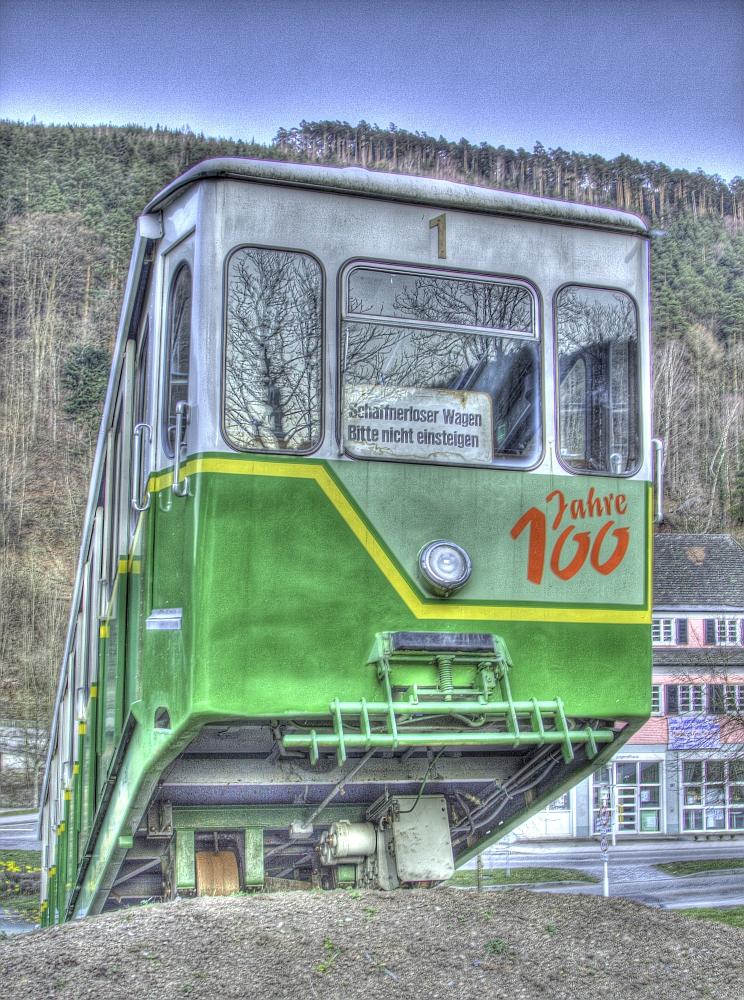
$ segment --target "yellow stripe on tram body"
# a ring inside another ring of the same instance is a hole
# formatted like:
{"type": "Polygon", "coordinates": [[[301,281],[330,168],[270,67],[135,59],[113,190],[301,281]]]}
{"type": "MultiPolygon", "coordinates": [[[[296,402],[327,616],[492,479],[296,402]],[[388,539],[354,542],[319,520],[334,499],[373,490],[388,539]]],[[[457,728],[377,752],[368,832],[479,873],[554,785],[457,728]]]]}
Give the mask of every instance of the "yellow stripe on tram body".
{"type": "MultiPolygon", "coordinates": [[[[419,619],[450,619],[472,621],[537,621],[550,623],[573,622],[600,624],[651,624],[651,609],[627,611],[610,609],[536,607],[517,607],[447,604],[446,609],[440,604],[427,604],[421,599],[398,569],[340,488],[321,464],[302,464],[214,458],[190,459],[182,468],[182,477],[206,473],[265,476],[315,480],[407,607],[419,619]]],[[[172,471],[163,475],[151,478],[148,484],[149,492],[158,492],[172,484],[172,471]]]]}

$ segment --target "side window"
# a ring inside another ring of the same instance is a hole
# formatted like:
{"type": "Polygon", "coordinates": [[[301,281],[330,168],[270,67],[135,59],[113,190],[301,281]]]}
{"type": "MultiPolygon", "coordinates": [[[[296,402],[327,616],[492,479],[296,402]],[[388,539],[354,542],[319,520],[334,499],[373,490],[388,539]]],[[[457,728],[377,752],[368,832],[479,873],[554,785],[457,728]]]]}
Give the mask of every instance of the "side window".
{"type": "Polygon", "coordinates": [[[172,280],[168,302],[163,424],[165,449],[169,457],[173,456],[174,441],[176,422],[176,406],[180,401],[188,399],[188,387],[191,332],[192,280],[190,267],[184,263],[177,270],[172,280]]]}
{"type": "Polygon", "coordinates": [[[119,542],[122,472],[122,408],[121,397],[110,441],[109,459],[110,465],[110,493],[107,499],[107,514],[109,519],[108,536],[107,568],[108,574],[108,596],[110,597],[117,578],[119,558],[119,542]]]}
{"type": "Polygon", "coordinates": [[[313,449],[321,439],[322,333],[322,273],[319,263],[308,254],[248,247],[234,251],[228,260],[224,392],[224,432],[229,443],[237,449],[294,452],[305,452],[313,449]]]}
{"type": "MultiPolygon", "coordinates": [[[[138,506],[143,496],[149,474],[149,447],[152,442],[151,435],[151,427],[148,422],[149,382],[149,316],[141,332],[138,344],[135,364],[133,414],[132,424],[135,435],[132,462],[132,488],[130,499],[136,497],[138,506]]],[[[135,534],[139,520],[140,509],[133,509],[130,518],[130,536],[135,534]]]]}
{"type": "Polygon", "coordinates": [[[572,471],[618,475],[631,473],[637,468],[640,457],[639,440],[639,408],[637,363],[638,327],[635,307],[630,297],[622,292],[568,285],[559,292],[556,301],[559,431],[559,452],[564,465],[572,471]]]}
{"type": "Polygon", "coordinates": [[[147,414],[147,402],[149,355],[149,317],[147,317],[138,347],[136,366],[135,385],[134,420],[135,425],[146,420],[147,414]]]}

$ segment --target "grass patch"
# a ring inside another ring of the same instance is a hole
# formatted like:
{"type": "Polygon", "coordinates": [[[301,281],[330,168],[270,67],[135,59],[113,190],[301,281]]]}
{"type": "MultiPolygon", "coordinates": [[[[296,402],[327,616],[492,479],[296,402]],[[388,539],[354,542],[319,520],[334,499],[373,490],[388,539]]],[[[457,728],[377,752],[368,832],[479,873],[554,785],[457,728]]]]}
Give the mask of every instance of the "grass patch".
{"type": "Polygon", "coordinates": [[[22,868],[28,866],[32,868],[41,868],[41,852],[28,850],[0,850],[0,862],[12,862],[18,865],[22,868]]]}
{"type": "Polygon", "coordinates": [[[14,913],[21,913],[29,916],[38,915],[40,904],[40,900],[39,896],[34,894],[21,896],[0,898],[0,909],[8,910],[14,913]]]}
{"type": "Polygon", "coordinates": [[[674,911],[685,916],[698,919],[714,920],[737,928],[744,929],[744,905],[731,908],[705,908],[681,910],[674,911]]]}
{"type": "Polygon", "coordinates": [[[683,876],[717,870],[744,869],[744,858],[727,858],[725,859],[705,859],[664,863],[657,864],[655,867],[659,870],[674,876],[683,876]]]}
{"type": "MultiPolygon", "coordinates": [[[[568,868],[525,867],[512,870],[508,877],[503,869],[483,870],[483,886],[488,886],[531,883],[548,882],[559,882],[574,881],[592,883],[598,880],[582,871],[568,868]]],[[[456,871],[446,884],[461,887],[477,886],[477,872],[474,868],[456,871]]]]}

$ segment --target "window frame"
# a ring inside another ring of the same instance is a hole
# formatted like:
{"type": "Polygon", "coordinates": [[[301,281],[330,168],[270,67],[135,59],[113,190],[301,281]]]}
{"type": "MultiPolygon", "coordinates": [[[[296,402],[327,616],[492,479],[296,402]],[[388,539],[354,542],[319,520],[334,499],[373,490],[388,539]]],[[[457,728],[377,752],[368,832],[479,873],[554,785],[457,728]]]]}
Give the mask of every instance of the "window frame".
{"type": "Polygon", "coordinates": [[[739,617],[715,617],[715,630],[716,646],[729,647],[741,646],[742,619],[739,617]],[[735,633],[735,639],[732,641],[727,638],[721,639],[721,633],[722,628],[727,633],[733,626],[735,633]]]}
{"type": "Polygon", "coordinates": [[[704,683],[682,683],[677,685],[678,693],[678,715],[699,715],[707,713],[707,689],[708,685],[704,683]],[[689,706],[683,708],[683,700],[689,706]]]}
{"type": "Polygon", "coordinates": [[[226,253],[223,264],[222,307],[222,355],[220,361],[220,379],[219,424],[222,438],[231,450],[237,453],[260,454],[289,456],[314,454],[323,447],[326,437],[326,411],[328,399],[326,371],[327,361],[327,330],[326,313],[328,305],[328,286],[326,270],[320,257],[308,249],[293,247],[270,245],[251,242],[241,242],[231,247],[226,253]],[[320,426],[317,442],[306,450],[257,448],[243,448],[236,445],[228,436],[225,417],[226,411],[226,386],[229,280],[230,261],[235,254],[244,249],[250,249],[299,254],[309,257],[319,266],[321,279],[320,338],[320,426]]]}
{"type": "Polygon", "coordinates": [[[567,281],[558,287],[553,294],[552,304],[553,348],[553,371],[555,426],[555,449],[558,462],[567,473],[573,476],[595,476],[604,478],[627,479],[636,476],[643,466],[645,459],[645,441],[643,431],[644,408],[646,404],[643,393],[642,358],[644,343],[642,338],[640,321],[641,311],[636,297],[625,288],[601,285],[577,281],[567,281]],[[624,472],[615,474],[608,470],[573,470],[562,458],[560,452],[561,433],[560,410],[559,348],[558,339],[558,298],[566,288],[582,288],[595,291],[612,292],[625,295],[631,302],[635,311],[637,343],[636,354],[637,406],[638,452],[636,465],[624,472]]]}
{"type": "Polygon", "coordinates": [[[663,693],[663,684],[651,684],[651,716],[661,716],[664,714],[663,693]],[[656,702],[656,707],[654,707],[656,702]]]}
{"type": "Polygon", "coordinates": [[[652,618],[652,644],[664,646],[676,645],[676,618],[662,618],[652,618]],[[654,638],[654,627],[659,623],[660,639],[654,638]],[[670,639],[665,639],[664,634],[665,630],[664,623],[668,623],[669,627],[669,631],[670,639]]]}
{"type": "Polygon", "coordinates": [[[543,300],[538,286],[526,277],[450,267],[433,267],[427,264],[354,257],[343,262],[338,271],[338,294],[336,355],[336,405],[335,422],[338,447],[345,460],[384,462],[448,468],[475,468],[483,470],[526,472],[538,468],[545,458],[547,433],[546,378],[547,366],[543,300]],[[459,280],[471,280],[510,285],[524,288],[531,295],[533,326],[533,335],[527,336],[522,332],[497,334],[494,329],[389,317],[373,317],[378,325],[407,326],[413,329],[431,329],[463,336],[469,331],[476,335],[518,339],[537,344],[540,367],[539,377],[540,393],[540,443],[534,458],[529,464],[521,465],[509,464],[493,459],[489,464],[461,462],[454,463],[389,457],[357,457],[346,452],[343,439],[343,326],[345,322],[370,322],[370,314],[349,313],[348,308],[348,276],[357,267],[380,271],[388,271],[459,280]]]}
{"type": "Polygon", "coordinates": [[[191,378],[191,357],[193,340],[194,302],[194,264],[193,257],[184,254],[173,264],[167,288],[164,315],[163,359],[162,374],[162,396],[160,409],[161,441],[166,456],[172,460],[175,456],[175,449],[171,447],[169,435],[169,412],[172,381],[170,371],[172,356],[171,332],[170,328],[172,312],[173,293],[176,283],[185,267],[188,271],[191,284],[190,295],[189,356],[189,372],[187,378],[187,401],[191,378]]]}
{"type": "Polygon", "coordinates": [[[741,826],[731,826],[732,813],[744,814],[744,780],[731,780],[732,766],[735,760],[704,757],[702,758],[686,759],[681,761],[679,787],[680,808],[682,832],[687,833],[731,831],[738,832],[744,831],[744,815],[741,826]],[[708,764],[719,764],[724,767],[722,780],[708,780],[708,764]],[[708,826],[708,813],[717,810],[723,810],[724,822],[723,826],[708,826]],[[685,765],[700,765],[700,780],[685,780],[685,765]],[[708,801],[708,790],[710,786],[723,789],[723,797],[721,802],[708,801]],[[687,788],[699,790],[699,801],[686,801],[687,788]],[[731,792],[734,787],[742,790],[742,802],[733,802],[731,792]],[[688,826],[688,816],[700,816],[700,826],[688,826]]]}

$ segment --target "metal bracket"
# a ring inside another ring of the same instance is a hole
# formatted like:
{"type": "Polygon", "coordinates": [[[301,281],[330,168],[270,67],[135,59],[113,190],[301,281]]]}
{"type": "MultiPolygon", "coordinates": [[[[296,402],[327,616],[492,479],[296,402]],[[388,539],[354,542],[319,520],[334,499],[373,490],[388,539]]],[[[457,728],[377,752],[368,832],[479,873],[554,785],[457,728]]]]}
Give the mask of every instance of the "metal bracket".
{"type": "Polygon", "coordinates": [[[170,838],[173,834],[172,804],[168,800],[166,802],[154,802],[149,806],[147,814],[147,838],[170,838]]]}
{"type": "Polygon", "coordinates": [[[368,662],[375,665],[377,676],[383,688],[383,700],[370,702],[363,698],[358,702],[342,702],[337,698],[328,706],[333,732],[313,729],[308,733],[283,735],[282,743],[285,748],[309,748],[311,764],[318,762],[320,747],[335,748],[339,765],[346,760],[349,749],[416,747],[482,745],[490,747],[559,744],[566,764],[575,758],[575,746],[584,744],[589,760],[598,754],[598,744],[612,743],[615,735],[611,729],[571,728],[562,699],[517,701],[512,696],[509,679],[511,659],[500,636],[463,636],[461,646],[441,651],[448,637],[437,646],[437,634],[423,633],[422,649],[413,648],[410,633],[380,633],[368,662]],[[432,668],[432,679],[438,682],[428,687],[415,683],[394,697],[391,677],[394,669],[412,665],[432,668]],[[463,716],[501,725],[492,729],[449,729],[442,728],[406,730],[399,725],[415,718],[419,727],[428,716],[434,721],[448,719],[455,721],[463,716]],[[473,668],[474,673],[472,687],[456,687],[452,682],[452,666],[473,668]],[[492,639],[493,656],[485,655],[483,642],[492,639]],[[395,638],[401,635],[406,639],[396,647],[395,638]],[[481,648],[473,648],[476,640],[481,648]]]}

